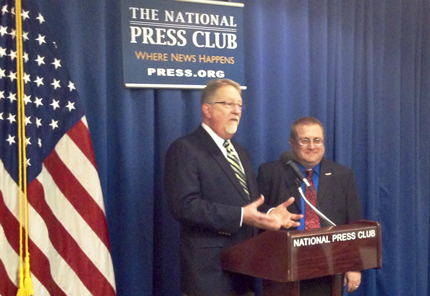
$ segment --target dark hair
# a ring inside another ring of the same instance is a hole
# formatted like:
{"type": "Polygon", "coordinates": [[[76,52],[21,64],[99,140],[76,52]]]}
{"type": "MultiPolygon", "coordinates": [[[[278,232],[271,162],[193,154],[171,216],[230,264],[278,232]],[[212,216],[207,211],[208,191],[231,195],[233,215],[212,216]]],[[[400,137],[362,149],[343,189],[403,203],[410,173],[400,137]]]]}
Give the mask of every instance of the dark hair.
{"type": "Polygon", "coordinates": [[[324,128],[321,122],[317,119],[313,117],[303,117],[294,121],[290,129],[290,138],[292,139],[296,139],[297,137],[297,126],[300,125],[312,125],[316,124],[320,126],[322,128],[323,134],[324,136],[324,128]]]}
{"type": "Polygon", "coordinates": [[[238,90],[239,94],[241,93],[240,85],[236,82],[232,80],[228,79],[219,79],[217,80],[212,80],[208,82],[206,86],[203,90],[201,97],[201,102],[202,106],[205,103],[210,103],[214,101],[214,96],[218,89],[224,86],[230,85],[231,86],[238,90]]]}

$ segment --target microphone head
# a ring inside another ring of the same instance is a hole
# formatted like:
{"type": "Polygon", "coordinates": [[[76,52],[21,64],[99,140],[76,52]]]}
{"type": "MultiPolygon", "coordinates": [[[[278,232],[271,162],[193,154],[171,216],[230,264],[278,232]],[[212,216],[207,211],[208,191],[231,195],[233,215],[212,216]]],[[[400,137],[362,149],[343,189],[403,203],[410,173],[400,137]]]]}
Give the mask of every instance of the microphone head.
{"type": "Polygon", "coordinates": [[[306,179],[303,174],[298,167],[295,161],[296,160],[291,159],[285,164],[288,166],[292,168],[296,176],[299,180],[304,182],[307,183],[303,180],[307,180],[306,179]]]}
{"type": "Polygon", "coordinates": [[[284,151],[281,155],[281,160],[284,164],[285,165],[291,167],[293,170],[296,176],[300,181],[305,183],[308,186],[310,186],[308,181],[306,179],[303,174],[298,167],[296,161],[295,162],[295,157],[292,151],[284,151]]]}
{"type": "Polygon", "coordinates": [[[295,157],[292,151],[285,151],[281,154],[280,158],[282,162],[286,163],[291,160],[294,160],[295,158],[295,157]]]}

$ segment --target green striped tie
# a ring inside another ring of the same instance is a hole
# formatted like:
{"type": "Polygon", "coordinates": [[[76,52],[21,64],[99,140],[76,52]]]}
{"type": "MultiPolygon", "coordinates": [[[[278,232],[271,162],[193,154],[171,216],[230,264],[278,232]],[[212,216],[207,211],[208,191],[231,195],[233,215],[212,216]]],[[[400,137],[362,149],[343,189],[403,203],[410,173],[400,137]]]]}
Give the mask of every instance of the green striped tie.
{"type": "Polygon", "coordinates": [[[235,174],[243,188],[249,199],[249,193],[248,186],[246,181],[246,177],[240,165],[238,157],[237,157],[233,151],[229,141],[225,140],[223,144],[227,151],[227,158],[235,174]]]}

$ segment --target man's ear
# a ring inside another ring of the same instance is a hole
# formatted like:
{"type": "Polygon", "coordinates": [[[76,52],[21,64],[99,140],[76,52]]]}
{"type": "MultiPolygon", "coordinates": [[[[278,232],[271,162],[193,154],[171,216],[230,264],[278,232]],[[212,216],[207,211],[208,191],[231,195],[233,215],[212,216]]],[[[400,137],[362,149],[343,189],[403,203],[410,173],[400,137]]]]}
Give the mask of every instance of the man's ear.
{"type": "Polygon", "coordinates": [[[290,138],[288,142],[289,142],[290,146],[293,147],[294,141],[294,140],[290,138]]]}
{"type": "Polygon", "coordinates": [[[205,117],[209,119],[212,117],[211,112],[211,108],[212,106],[210,104],[206,103],[205,102],[202,106],[202,112],[204,116],[205,117]]]}

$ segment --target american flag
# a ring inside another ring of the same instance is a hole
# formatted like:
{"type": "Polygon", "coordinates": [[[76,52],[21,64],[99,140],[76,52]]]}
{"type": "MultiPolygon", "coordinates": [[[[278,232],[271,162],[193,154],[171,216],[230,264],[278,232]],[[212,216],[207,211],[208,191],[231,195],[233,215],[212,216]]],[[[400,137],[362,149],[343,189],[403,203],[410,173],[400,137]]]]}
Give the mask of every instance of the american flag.
{"type": "MultiPolygon", "coordinates": [[[[25,123],[27,163],[29,246],[32,279],[35,295],[99,295],[107,296],[116,294],[114,277],[102,193],[90,136],[83,108],[74,85],[65,68],[57,50],[57,44],[50,39],[49,28],[42,14],[35,5],[35,1],[22,0],[22,36],[23,40],[25,123]]],[[[2,0],[0,16],[0,296],[15,296],[19,287],[18,272],[20,264],[19,176],[18,153],[17,74],[16,66],[17,60],[15,17],[15,2],[2,0]]]]}

